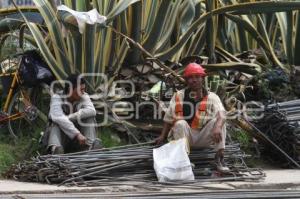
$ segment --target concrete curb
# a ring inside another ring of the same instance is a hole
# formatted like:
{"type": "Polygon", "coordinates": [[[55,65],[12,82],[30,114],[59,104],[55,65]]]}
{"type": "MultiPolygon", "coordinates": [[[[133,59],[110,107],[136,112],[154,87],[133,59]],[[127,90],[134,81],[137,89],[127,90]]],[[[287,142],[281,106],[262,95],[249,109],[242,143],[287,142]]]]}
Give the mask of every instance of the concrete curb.
{"type": "Polygon", "coordinates": [[[205,183],[197,184],[197,189],[196,187],[180,186],[160,186],[152,187],[150,186],[146,189],[142,189],[138,186],[134,186],[130,185],[130,182],[126,185],[107,186],[95,187],[68,187],[52,185],[34,183],[20,182],[15,181],[11,180],[0,180],[0,196],[4,194],[39,194],[68,193],[91,192],[111,193],[122,192],[135,192],[144,191],[155,192],[159,191],[161,192],[178,191],[178,190],[187,192],[191,191],[195,191],[196,188],[198,191],[221,190],[228,190],[251,189],[279,189],[300,190],[300,170],[265,170],[266,178],[260,182],[246,181],[239,182],[237,181],[213,183],[205,183]]]}

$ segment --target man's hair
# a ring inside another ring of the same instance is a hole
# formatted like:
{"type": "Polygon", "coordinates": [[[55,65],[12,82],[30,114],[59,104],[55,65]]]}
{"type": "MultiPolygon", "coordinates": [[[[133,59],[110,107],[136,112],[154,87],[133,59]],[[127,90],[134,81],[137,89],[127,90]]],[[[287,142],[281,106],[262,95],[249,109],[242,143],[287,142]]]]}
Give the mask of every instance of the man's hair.
{"type": "Polygon", "coordinates": [[[74,90],[78,85],[85,84],[86,84],[86,80],[78,74],[77,73],[75,74],[70,74],[65,81],[66,81],[65,84],[64,89],[64,93],[67,94],[70,92],[70,85],[74,90]]]}

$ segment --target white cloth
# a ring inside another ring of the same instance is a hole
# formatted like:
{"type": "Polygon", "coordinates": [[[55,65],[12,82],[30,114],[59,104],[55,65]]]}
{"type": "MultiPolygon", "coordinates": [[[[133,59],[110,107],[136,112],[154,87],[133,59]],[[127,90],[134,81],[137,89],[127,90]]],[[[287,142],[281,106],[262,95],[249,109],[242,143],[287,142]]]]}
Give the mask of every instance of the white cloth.
{"type": "Polygon", "coordinates": [[[75,18],[78,24],[79,32],[82,34],[85,28],[85,24],[93,24],[91,25],[98,23],[98,24],[102,24],[106,22],[107,18],[106,16],[100,15],[96,9],[91,10],[87,12],[81,12],[73,10],[68,7],[64,5],[61,5],[56,8],[61,11],[66,11],[72,14],[75,18]]]}

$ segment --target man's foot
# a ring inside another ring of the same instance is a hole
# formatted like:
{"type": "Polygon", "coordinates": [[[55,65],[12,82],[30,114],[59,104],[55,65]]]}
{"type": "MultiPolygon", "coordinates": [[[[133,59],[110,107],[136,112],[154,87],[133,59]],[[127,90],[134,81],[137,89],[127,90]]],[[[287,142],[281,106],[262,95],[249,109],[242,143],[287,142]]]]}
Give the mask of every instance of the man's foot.
{"type": "Polygon", "coordinates": [[[50,151],[52,151],[52,155],[64,154],[64,150],[63,147],[59,146],[52,146],[52,150],[50,151]]]}
{"type": "Polygon", "coordinates": [[[104,148],[103,147],[102,143],[100,139],[96,138],[93,142],[91,146],[90,150],[100,149],[104,148]]]}
{"type": "Polygon", "coordinates": [[[191,163],[192,170],[196,169],[195,168],[195,164],[193,163],[191,163]]]}
{"type": "Polygon", "coordinates": [[[226,165],[224,159],[224,155],[217,152],[215,157],[215,161],[217,169],[217,171],[219,171],[221,173],[229,173],[230,171],[230,170],[226,165]]]}

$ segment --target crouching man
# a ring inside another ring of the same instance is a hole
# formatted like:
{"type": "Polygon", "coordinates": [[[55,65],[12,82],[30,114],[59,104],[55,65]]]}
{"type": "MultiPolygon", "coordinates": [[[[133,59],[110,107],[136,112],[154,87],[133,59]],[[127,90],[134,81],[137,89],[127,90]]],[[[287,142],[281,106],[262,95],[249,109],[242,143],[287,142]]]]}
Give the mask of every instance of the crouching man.
{"type": "Polygon", "coordinates": [[[206,148],[214,145],[216,152],[215,158],[217,170],[221,172],[228,172],[229,168],[224,164],[224,154],[226,134],[225,117],[225,110],[219,97],[214,93],[206,90],[203,84],[204,78],[206,75],[204,68],[196,63],[189,63],[184,71],[184,76],[187,86],[186,88],[175,93],[170,102],[169,109],[165,112],[163,129],[161,135],[156,139],[156,143],[160,144],[168,137],[169,140],[174,140],[186,137],[191,148],[206,148]]]}
{"type": "Polygon", "coordinates": [[[70,151],[68,147],[74,148],[77,150],[85,150],[92,149],[101,148],[100,140],[96,136],[95,121],[96,111],[92,102],[89,96],[85,91],[85,80],[79,75],[75,74],[71,74],[66,80],[65,88],[63,93],[59,94],[55,94],[51,97],[49,117],[50,125],[49,135],[48,142],[48,151],[53,154],[62,154],[66,151],[70,151]]]}

